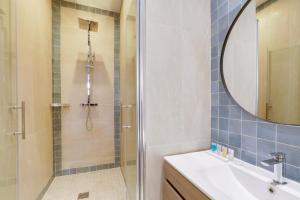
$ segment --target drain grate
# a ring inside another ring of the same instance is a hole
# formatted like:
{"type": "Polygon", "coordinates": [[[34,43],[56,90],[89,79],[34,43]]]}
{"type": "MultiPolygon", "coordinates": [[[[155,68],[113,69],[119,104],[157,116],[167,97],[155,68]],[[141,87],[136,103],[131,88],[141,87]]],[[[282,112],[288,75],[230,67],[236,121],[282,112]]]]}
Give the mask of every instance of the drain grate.
{"type": "Polygon", "coordinates": [[[89,197],[89,192],[85,192],[83,193],[79,193],[78,196],[77,200],[84,199],[89,197]]]}

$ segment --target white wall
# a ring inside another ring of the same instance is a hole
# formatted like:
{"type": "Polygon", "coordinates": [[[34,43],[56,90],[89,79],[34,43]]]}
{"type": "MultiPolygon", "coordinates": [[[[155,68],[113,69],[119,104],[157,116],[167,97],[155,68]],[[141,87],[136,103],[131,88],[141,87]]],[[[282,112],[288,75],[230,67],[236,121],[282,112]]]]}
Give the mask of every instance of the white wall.
{"type": "Polygon", "coordinates": [[[211,44],[210,39],[211,36],[210,1],[206,0],[189,0],[188,2],[183,0],[152,0],[146,2],[146,52],[145,85],[145,124],[146,146],[146,200],[160,200],[161,192],[162,168],[163,156],[167,155],[193,151],[209,147],[210,141],[210,55],[211,44]]]}

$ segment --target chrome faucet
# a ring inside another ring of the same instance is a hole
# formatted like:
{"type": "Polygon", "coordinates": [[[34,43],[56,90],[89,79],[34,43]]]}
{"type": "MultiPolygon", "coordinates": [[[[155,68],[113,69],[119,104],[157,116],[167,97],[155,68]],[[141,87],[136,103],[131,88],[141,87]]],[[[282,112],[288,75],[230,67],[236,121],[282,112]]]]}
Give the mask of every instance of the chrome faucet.
{"type": "Polygon", "coordinates": [[[286,159],[285,153],[280,152],[276,152],[274,153],[270,153],[270,157],[271,156],[273,157],[270,159],[261,161],[261,164],[264,166],[274,166],[274,175],[273,184],[278,185],[282,185],[287,184],[284,180],[285,173],[285,169],[286,159]]]}

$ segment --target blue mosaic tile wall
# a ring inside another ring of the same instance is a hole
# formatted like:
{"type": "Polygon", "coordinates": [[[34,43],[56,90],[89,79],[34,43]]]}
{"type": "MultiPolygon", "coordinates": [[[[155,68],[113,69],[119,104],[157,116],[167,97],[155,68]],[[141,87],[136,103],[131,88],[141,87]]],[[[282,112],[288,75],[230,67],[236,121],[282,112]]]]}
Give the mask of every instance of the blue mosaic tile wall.
{"type": "MultiPolygon", "coordinates": [[[[211,131],[212,141],[229,147],[235,150],[235,156],[247,162],[264,168],[260,163],[261,160],[268,159],[269,152],[285,152],[287,157],[286,174],[287,177],[296,181],[300,182],[300,126],[291,126],[265,122],[253,116],[248,114],[238,105],[236,105],[229,95],[225,92],[220,75],[220,57],[223,43],[228,30],[235,17],[242,7],[246,2],[246,0],[211,0],[211,28],[212,32],[211,41],[212,46],[211,51],[211,97],[212,101],[211,114],[211,131]]],[[[274,170],[269,167],[268,170],[274,170]]]]}

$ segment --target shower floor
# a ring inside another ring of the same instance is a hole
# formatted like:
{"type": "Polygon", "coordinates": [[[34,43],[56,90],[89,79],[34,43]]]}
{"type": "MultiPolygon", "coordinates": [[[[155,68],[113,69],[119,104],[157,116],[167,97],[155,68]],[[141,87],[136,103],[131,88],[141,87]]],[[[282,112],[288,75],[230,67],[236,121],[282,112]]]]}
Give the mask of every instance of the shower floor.
{"type": "Polygon", "coordinates": [[[80,193],[89,192],[89,197],[82,200],[126,200],[126,189],[122,174],[120,168],[112,168],[114,169],[109,169],[92,172],[85,173],[66,176],[55,177],[48,190],[44,196],[42,200],[77,200],[80,193]]]}

